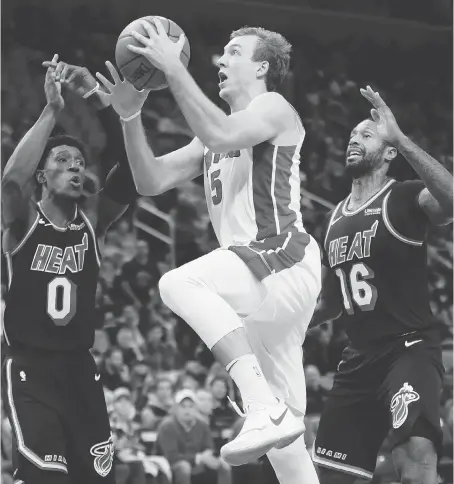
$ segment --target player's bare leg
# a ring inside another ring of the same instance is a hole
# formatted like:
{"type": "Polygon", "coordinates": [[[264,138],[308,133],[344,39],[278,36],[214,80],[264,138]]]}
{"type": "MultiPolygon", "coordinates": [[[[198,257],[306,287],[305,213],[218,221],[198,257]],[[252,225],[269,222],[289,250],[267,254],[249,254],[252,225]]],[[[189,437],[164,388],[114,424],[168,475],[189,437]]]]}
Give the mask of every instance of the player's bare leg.
{"type": "Polygon", "coordinates": [[[288,445],[303,433],[304,428],[288,409],[286,405],[275,397],[262,373],[259,363],[250,346],[240,315],[249,315],[258,310],[265,299],[267,291],[238,256],[227,249],[213,252],[195,261],[189,263],[164,275],[160,282],[161,297],[166,305],[189,324],[226,368],[239,388],[247,414],[246,421],[240,434],[223,448],[223,457],[230,465],[242,465],[263,455],[277,444],[283,446],[288,445]]]}
{"type": "Polygon", "coordinates": [[[359,482],[363,483],[370,482],[365,480],[364,481],[358,480],[357,476],[350,475],[343,472],[338,471],[319,466],[318,468],[319,480],[320,484],[353,484],[359,482]]]}
{"type": "Polygon", "coordinates": [[[423,437],[411,436],[408,441],[396,447],[393,451],[393,458],[397,473],[402,484],[435,484],[438,482],[437,469],[437,454],[433,442],[423,437]]]}

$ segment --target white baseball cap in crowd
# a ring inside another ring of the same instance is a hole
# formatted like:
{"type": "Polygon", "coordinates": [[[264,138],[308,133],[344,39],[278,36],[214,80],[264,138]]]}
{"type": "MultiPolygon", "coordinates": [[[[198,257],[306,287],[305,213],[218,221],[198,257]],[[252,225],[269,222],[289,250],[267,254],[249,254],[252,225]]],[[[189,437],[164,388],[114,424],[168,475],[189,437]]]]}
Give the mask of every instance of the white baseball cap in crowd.
{"type": "Polygon", "coordinates": [[[183,389],[183,390],[178,391],[175,396],[175,402],[176,404],[180,404],[183,400],[188,399],[195,403],[197,400],[195,393],[191,390],[187,389],[183,389]]]}

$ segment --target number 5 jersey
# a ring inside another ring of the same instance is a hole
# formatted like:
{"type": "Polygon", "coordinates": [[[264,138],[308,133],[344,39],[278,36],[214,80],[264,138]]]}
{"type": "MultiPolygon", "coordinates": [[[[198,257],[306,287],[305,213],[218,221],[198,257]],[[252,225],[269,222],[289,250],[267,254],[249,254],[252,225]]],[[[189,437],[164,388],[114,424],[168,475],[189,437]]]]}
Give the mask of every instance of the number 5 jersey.
{"type": "Polygon", "coordinates": [[[418,203],[418,197],[424,186],[421,181],[409,181],[401,183],[391,179],[383,188],[359,208],[353,211],[348,210],[350,195],[330,213],[323,243],[323,263],[334,271],[338,278],[343,301],[343,319],[349,339],[355,347],[360,348],[386,339],[428,328],[433,323],[429,300],[426,235],[428,220],[418,203]]]}
{"type": "Polygon", "coordinates": [[[32,226],[24,238],[14,251],[6,254],[9,286],[4,317],[4,326],[5,338],[9,346],[14,347],[20,346],[45,350],[65,351],[70,350],[88,350],[93,345],[95,322],[95,298],[100,260],[99,250],[93,228],[85,214],[77,207],[74,219],[66,228],[57,227],[44,215],[38,203],[36,217],[32,226]]]}
{"type": "Polygon", "coordinates": [[[300,152],[305,136],[305,130],[298,115],[295,110],[294,115],[299,134],[298,142],[293,145],[281,145],[264,142],[250,148],[219,154],[205,148],[204,159],[204,178],[205,192],[210,218],[220,246],[232,250],[247,264],[252,272],[261,280],[270,275],[292,267],[302,261],[308,251],[313,252],[314,241],[306,231],[303,225],[300,203],[300,152]]]}

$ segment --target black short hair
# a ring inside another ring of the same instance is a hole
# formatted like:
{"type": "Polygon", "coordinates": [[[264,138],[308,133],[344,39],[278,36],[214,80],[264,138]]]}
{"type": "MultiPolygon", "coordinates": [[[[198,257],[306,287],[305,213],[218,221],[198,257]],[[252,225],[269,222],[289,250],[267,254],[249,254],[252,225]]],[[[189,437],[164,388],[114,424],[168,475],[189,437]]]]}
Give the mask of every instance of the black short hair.
{"type": "Polygon", "coordinates": [[[80,140],[72,136],[66,135],[59,135],[49,138],[44,149],[44,151],[37,168],[37,170],[42,170],[44,167],[47,159],[51,150],[56,147],[65,145],[74,147],[78,149],[82,154],[87,165],[88,155],[88,149],[86,145],[80,140]]]}

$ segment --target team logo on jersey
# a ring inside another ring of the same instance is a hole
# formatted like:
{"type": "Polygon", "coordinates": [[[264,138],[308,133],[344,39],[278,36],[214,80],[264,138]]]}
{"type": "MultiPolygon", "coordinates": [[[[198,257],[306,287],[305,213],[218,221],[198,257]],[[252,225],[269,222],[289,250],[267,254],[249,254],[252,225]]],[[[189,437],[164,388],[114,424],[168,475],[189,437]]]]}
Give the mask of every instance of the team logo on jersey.
{"type": "Polygon", "coordinates": [[[71,230],[82,230],[85,226],[85,222],[80,223],[82,224],[74,224],[72,223],[68,225],[68,229],[71,230]]]}
{"type": "Polygon", "coordinates": [[[397,429],[397,428],[401,427],[406,420],[408,416],[408,408],[409,404],[416,401],[420,399],[420,395],[415,391],[414,392],[413,387],[406,382],[403,386],[393,397],[391,401],[390,408],[393,418],[393,428],[397,429]]]}
{"type": "Polygon", "coordinates": [[[114,452],[113,438],[112,434],[108,440],[94,445],[90,450],[90,454],[95,457],[94,462],[94,467],[96,472],[102,477],[106,477],[112,469],[114,452]]]}

